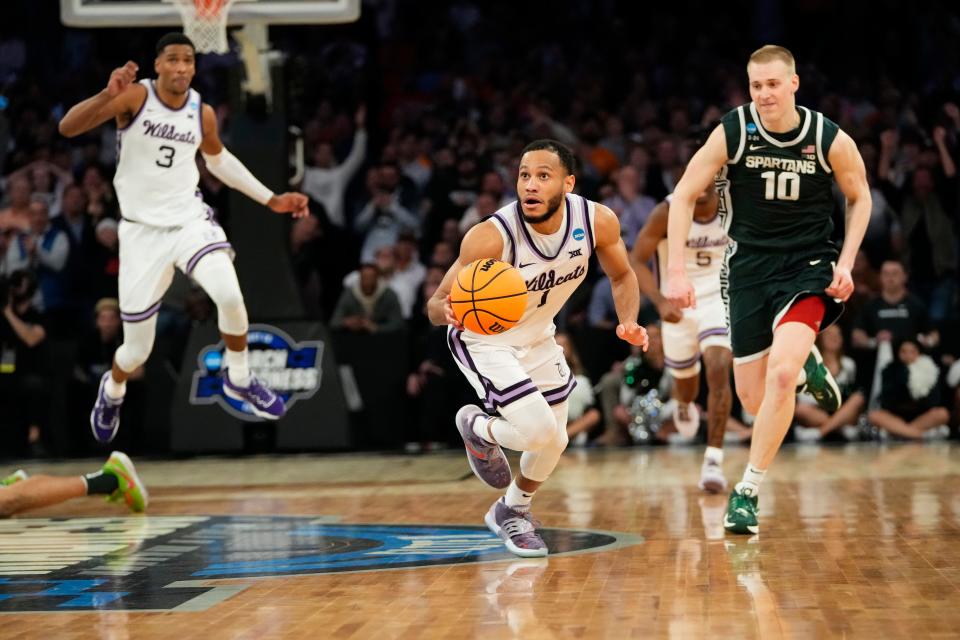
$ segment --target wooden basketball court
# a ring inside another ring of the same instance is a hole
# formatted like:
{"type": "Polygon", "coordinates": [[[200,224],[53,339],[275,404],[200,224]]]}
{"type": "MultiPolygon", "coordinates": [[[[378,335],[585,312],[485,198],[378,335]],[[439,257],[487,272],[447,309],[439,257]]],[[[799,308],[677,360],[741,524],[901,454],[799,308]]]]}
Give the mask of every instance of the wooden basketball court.
{"type": "MultiPolygon", "coordinates": [[[[153,493],[148,517],[135,517],[91,497],[0,523],[0,637],[7,638],[404,638],[521,637],[525,638],[756,637],[953,637],[960,626],[960,459],[956,445],[942,444],[785,448],[761,493],[761,534],[753,537],[725,536],[722,525],[726,496],[705,496],[695,488],[701,454],[698,450],[668,448],[569,452],[533,504],[554,553],[545,561],[512,558],[482,526],[482,516],[497,495],[470,476],[462,454],[454,452],[417,457],[355,455],[144,461],[137,466],[153,493]]],[[[65,474],[89,471],[93,463],[35,465],[29,471],[65,474]]],[[[746,448],[727,451],[727,478],[743,469],[746,448]]]]}

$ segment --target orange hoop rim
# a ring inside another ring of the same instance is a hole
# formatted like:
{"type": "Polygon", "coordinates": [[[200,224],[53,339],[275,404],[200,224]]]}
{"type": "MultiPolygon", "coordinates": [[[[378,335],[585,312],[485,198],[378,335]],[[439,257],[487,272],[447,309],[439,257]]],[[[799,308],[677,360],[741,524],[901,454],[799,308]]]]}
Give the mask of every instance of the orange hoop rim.
{"type": "Polygon", "coordinates": [[[206,18],[215,18],[220,14],[226,4],[226,0],[193,0],[197,17],[206,18]]]}

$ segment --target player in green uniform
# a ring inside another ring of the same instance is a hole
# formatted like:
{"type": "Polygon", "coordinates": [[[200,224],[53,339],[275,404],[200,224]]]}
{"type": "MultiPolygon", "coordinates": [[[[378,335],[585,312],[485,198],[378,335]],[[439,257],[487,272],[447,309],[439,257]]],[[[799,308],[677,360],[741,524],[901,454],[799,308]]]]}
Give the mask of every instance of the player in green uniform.
{"type": "Polygon", "coordinates": [[[871,199],[862,159],[853,140],[823,115],[795,104],[799,82],[792,54],[783,47],[768,45],[753,53],[747,65],[752,102],[729,112],[692,159],[674,192],[668,220],[668,299],[682,308],[697,304],[682,259],[696,198],[714,178],[721,192],[721,214],[733,243],[727,252],[722,280],[731,334],[737,392],[745,409],[756,416],[749,460],[744,476],[731,493],[724,525],[729,532],[758,533],[757,505],[760,482],[778,450],[794,416],[796,384],[804,384],[822,407],[832,412],[840,405],[840,392],[814,347],[816,333],[836,320],[854,287],[850,271],[870,217],[871,199]],[[840,251],[831,242],[834,180],[847,199],[845,240],[840,251]]]}

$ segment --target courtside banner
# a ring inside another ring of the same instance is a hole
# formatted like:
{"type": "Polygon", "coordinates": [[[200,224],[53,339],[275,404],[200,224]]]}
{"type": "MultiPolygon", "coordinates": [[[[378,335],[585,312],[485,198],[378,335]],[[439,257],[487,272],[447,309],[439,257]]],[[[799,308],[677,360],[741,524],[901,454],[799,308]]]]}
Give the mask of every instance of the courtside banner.
{"type": "MultiPolygon", "coordinates": [[[[271,324],[252,324],[248,334],[250,371],[283,399],[288,413],[276,424],[276,448],[283,450],[344,448],[348,446],[347,415],[327,330],[322,324],[313,321],[271,324]]],[[[215,325],[194,328],[185,352],[171,413],[171,449],[180,452],[237,451],[243,447],[243,423],[263,423],[245,403],[228,397],[223,393],[224,345],[215,325]]]]}

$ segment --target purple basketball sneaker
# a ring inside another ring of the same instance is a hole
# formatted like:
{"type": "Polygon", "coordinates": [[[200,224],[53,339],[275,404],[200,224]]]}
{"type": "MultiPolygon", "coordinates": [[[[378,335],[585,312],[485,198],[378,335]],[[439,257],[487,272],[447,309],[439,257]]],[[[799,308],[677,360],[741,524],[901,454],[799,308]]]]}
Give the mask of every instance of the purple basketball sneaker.
{"type": "Polygon", "coordinates": [[[506,489],[512,481],[512,475],[508,461],[499,445],[490,443],[475,434],[473,427],[474,422],[479,418],[484,418],[488,417],[486,413],[476,405],[466,405],[458,411],[455,420],[457,428],[463,439],[469,464],[475,475],[488,486],[498,489],[506,489]]]}
{"type": "Polygon", "coordinates": [[[123,398],[115,399],[108,396],[105,389],[106,382],[112,371],[107,370],[101,378],[96,400],[90,416],[91,429],[96,440],[103,443],[107,443],[113,440],[119,428],[119,416],[123,398]]]}
{"type": "Polygon", "coordinates": [[[268,420],[277,420],[285,415],[286,409],[283,399],[277,394],[265,386],[254,376],[250,376],[249,384],[245,387],[241,387],[232,383],[226,368],[223,373],[223,389],[226,396],[235,400],[247,403],[255,415],[268,420]]]}
{"type": "Polygon", "coordinates": [[[517,556],[526,557],[542,557],[548,554],[547,546],[536,530],[540,525],[529,512],[523,512],[515,510],[506,505],[502,497],[494,503],[486,514],[484,520],[489,529],[503,540],[507,549],[517,556]]]}

